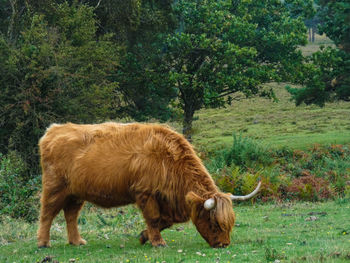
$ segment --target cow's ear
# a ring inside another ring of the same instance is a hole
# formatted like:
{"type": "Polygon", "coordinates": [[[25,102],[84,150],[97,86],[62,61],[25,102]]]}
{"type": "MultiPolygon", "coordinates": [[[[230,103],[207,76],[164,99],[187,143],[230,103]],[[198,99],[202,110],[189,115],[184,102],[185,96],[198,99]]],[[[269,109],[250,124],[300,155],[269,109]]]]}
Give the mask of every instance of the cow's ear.
{"type": "Polygon", "coordinates": [[[186,203],[190,206],[194,205],[195,204],[203,203],[205,200],[199,196],[195,193],[191,191],[192,192],[187,193],[186,196],[186,203]]]}

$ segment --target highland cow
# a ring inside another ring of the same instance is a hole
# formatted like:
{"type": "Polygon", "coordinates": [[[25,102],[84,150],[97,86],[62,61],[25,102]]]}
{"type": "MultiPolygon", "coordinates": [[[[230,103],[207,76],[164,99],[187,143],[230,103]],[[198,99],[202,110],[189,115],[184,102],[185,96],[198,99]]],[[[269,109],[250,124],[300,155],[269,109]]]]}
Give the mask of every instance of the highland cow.
{"type": "Polygon", "coordinates": [[[60,125],[54,124],[49,127],[39,143],[41,157],[42,175],[42,195],[41,200],[40,223],[38,234],[38,247],[49,247],[51,224],[56,215],[63,209],[67,227],[69,244],[80,245],[87,244],[78,231],[77,218],[85,201],[107,208],[122,206],[135,203],[141,210],[147,226],[141,233],[139,241],[143,244],[148,241],[154,246],[166,246],[160,232],[176,223],[186,222],[191,219],[202,237],[213,247],[225,247],[230,244],[230,234],[235,222],[235,215],[232,208],[232,200],[237,199],[243,200],[251,197],[258,192],[260,185],[250,194],[246,196],[236,196],[220,192],[209,174],[190,144],[183,136],[168,128],[160,125],[131,123],[126,125],[113,122],[94,125],[80,125],[69,123],[60,125]]]}

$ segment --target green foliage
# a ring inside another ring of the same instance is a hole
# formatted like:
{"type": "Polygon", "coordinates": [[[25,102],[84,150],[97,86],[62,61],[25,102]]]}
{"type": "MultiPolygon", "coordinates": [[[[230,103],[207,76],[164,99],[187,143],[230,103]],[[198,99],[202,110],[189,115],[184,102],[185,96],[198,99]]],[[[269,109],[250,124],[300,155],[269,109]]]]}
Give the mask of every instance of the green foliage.
{"type": "Polygon", "coordinates": [[[324,107],[325,102],[337,100],[341,100],[350,101],[350,78],[349,74],[350,70],[350,4],[347,0],[342,1],[320,0],[316,2],[319,4],[318,16],[321,21],[320,33],[325,33],[337,46],[337,48],[327,47],[329,48],[323,48],[318,52],[314,53],[311,58],[306,58],[306,62],[300,70],[299,77],[301,82],[305,87],[301,89],[295,89],[287,88],[292,95],[297,105],[303,102],[307,104],[313,103],[324,107]]]}
{"type": "Polygon", "coordinates": [[[320,33],[326,33],[327,36],[333,40],[336,45],[347,52],[350,52],[350,4],[348,0],[339,0],[335,1],[331,0],[318,0],[316,1],[320,6],[319,15],[322,21],[320,28],[320,33]]]}
{"type": "Polygon", "coordinates": [[[91,122],[113,116],[113,111],[118,101],[116,92],[117,82],[109,79],[117,65],[118,57],[117,49],[110,40],[110,36],[106,35],[96,40],[96,23],[92,8],[84,5],[69,5],[65,2],[55,9],[58,15],[55,25],[50,25],[44,16],[35,14],[29,20],[30,26],[24,29],[16,45],[11,45],[4,37],[0,35],[0,76],[0,84],[1,88],[0,99],[0,125],[1,129],[0,136],[1,145],[0,151],[5,153],[9,150],[17,150],[27,164],[30,171],[34,174],[38,174],[38,164],[37,143],[47,126],[53,122],[73,121],[78,122],[91,122]]]}
{"type": "Polygon", "coordinates": [[[215,175],[214,177],[217,184],[222,191],[230,193],[234,193],[236,195],[243,195],[251,193],[256,187],[258,181],[259,181],[261,174],[258,172],[250,173],[252,172],[245,171],[238,166],[234,167],[227,167],[220,171],[220,174],[215,175]]]}
{"type": "MultiPolygon", "coordinates": [[[[121,51],[120,64],[113,77],[118,81],[121,94],[121,99],[124,103],[117,110],[118,115],[129,117],[138,121],[144,121],[150,118],[155,118],[158,120],[164,121],[174,117],[174,110],[171,106],[172,100],[176,98],[177,93],[173,83],[169,78],[167,68],[165,68],[162,59],[162,51],[164,48],[164,43],[158,39],[160,35],[174,31],[175,22],[171,5],[173,1],[124,1],[124,5],[128,2],[138,2],[137,22],[134,27],[124,32],[126,48],[121,51]]],[[[120,9],[120,13],[124,13],[124,9],[120,9]]],[[[114,21],[116,27],[119,28],[119,25],[114,21]]],[[[100,8],[95,11],[99,14],[100,8]]]]}
{"type": "Polygon", "coordinates": [[[302,80],[303,88],[294,88],[286,87],[291,94],[297,106],[304,102],[304,103],[309,104],[313,103],[323,107],[327,101],[343,100],[348,101],[350,98],[350,78],[348,72],[350,72],[350,53],[347,53],[339,49],[335,49],[331,47],[326,48],[321,48],[321,50],[315,53],[310,57],[306,59],[307,65],[306,63],[299,73],[302,80]]]}
{"type": "Polygon", "coordinates": [[[279,1],[224,1],[205,0],[201,1],[177,1],[174,8],[179,20],[178,30],[173,34],[168,35],[165,41],[166,47],[164,58],[165,63],[170,73],[170,78],[174,81],[179,93],[178,107],[184,111],[184,132],[187,137],[191,135],[193,116],[196,111],[204,107],[219,107],[231,102],[232,98],[228,95],[241,91],[247,96],[259,94],[263,96],[273,96],[272,91],[262,89],[261,84],[265,82],[287,80],[295,73],[295,65],[301,62],[301,53],[297,50],[298,46],[306,44],[305,27],[301,18],[293,19],[287,5],[279,1]]]}
{"type": "Polygon", "coordinates": [[[247,194],[254,190],[256,186],[256,183],[262,175],[263,168],[272,164],[273,160],[272,151],[265,146],[256,142],[256,141],[249,138],[234,134],[233,137],[233,143],[230,148],[226,148],[216,153],[207,166],[210,172],[214,173],[214,176],[218,185],[224,191],[239,194],[247,194]]]}
{"type": "Polygon", "coordinates": [[[12,152],[5,156],[0,155],[0,215],[8,215],[14,218],[22,218],[27,221],[32,222],[37,220],[38,214],[39,200],[38,193],[40,185],[39,178],[25,180],[22,175],[26,169],[25,164],[19,155],[14,152],[12,152]]]}
{"type": "Polygon", "coordinates": [[[316,11],[314,7],[314,1],[294,0],[285,0],[285,2],[290,12],[293,17],[302,17],[305,19],[312,17],[315,15],[316,11]]]}
{"type": "Polygon", "coordinates": [[[162,121],[166,121],[174,116],[174,112],[172,108],[169,107],[170,103],[176,96],[176,90],[167,77],[167,73],[164,68],[160,59],[157,59],[155,54],[151,52],[139,52],[134,50],[133,52],[128,52],[124,55],[121,56],[120,65],[114,76],[118,80],[119,86],[119,90],[122,95],[121,97],[126,103],[118,108],[116,112],[121,116],[128,116],[138,121],[144,121],[152,117],[162,121]]]}
{"type": "Polygon", "coordinates": [[[247,137],[244,137],[240,134],[238,137],[235,133],[233,136],[233,144],[229,151],[224,154],[225,158],[225,164],[230,167],[232,164],[245,167],[253,167],[257,165],[261,165],[266,166],[270,165],[272,162],[271,150],[269,152],[268,148],[247,137]]]}
{"type": "Polygon", "coordinates": [[[348,196],[350,177],[350,150],[347,145],[316,146],[306,151],[282,149],[284,150],[273,150],[260,145],[253,140],[236,136],[233,146],[215,153],[211,160],[207,162],[207,168],[213,175],[218,185],[222,190],[233,193],[246,194],[253,190],[258,180],[263,181],[262,197],[262,201],[275,200],[290,200],[295,199],[309,201],[314,201],[323,200],[336,197],[343,197],[348,196]]]}
{"type": "Polygon", "coordinates": [[[267,147],[248,137],[243,137],[241,133],[239,136],[233,133],[233,142],[232,146],[224,149],[216,153],[211,163],[209,164],[210,170],[217,170],[223,167],[239,166],[243,169],[252,168],[258,168],[264,166],[268,166],[273,162],[271,150],[267,147]]]}

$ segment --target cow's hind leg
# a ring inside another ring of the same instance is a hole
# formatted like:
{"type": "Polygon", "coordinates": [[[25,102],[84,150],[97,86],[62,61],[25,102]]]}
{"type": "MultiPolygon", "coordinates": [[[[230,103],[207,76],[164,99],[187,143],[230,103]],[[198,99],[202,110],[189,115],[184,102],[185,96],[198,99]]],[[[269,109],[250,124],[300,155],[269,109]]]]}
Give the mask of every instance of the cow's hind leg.
{"type": "Polygon", "coordinates": [[[65,199],[66,197],[64,191],[48,191],[44,189],[42,194],[40,215],[39,228],[37,234],[38,243],[38,247],[50,247],[50,231],[51,225],[53,220],[62,208],[63,208],[65,199]]]}
{"type": "Polygon", "coordinates": [[[64,213],[66,221],[67,226],[68,240],[70,244],[75,245],[85,245],[86,241],[83,239],[81,237],[78,230],[78,222],[77,222],[80,210],[83,207],[84,201],[78,200],[74,198],[68,198],[63,209],[64,209],[64,213]]]}

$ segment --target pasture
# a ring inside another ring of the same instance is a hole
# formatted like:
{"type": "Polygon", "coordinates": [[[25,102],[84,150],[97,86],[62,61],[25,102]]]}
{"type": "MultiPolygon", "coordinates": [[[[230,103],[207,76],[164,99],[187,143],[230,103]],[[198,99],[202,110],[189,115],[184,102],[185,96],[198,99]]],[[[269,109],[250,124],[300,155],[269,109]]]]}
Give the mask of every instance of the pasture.
{"type": "Polygon", "coordinates": [[[272,100],[261,98],[253,98],[246,100],[234,101],[231,106],[219,109],[205,109],[198,112],[197,119],[194,123],[194,133],[193,140],[195,145],[200,149],[212,150],[227,145],[231,145],[233,133],[239,134],[256,139],[266,144],[272,148],[289,147],[293,149],[305,149],[315,144],[344,144],[350,142],[350,102],[343,102],[329,103],[323,108],[313,105],[309,106],[305,105],[297,106],[290,100],[290,95],[284,88],[285,84],[270,84],[269,86],[273,88],[279,101],[274,103],[272,100]]]}
{"type": "MultiPolygon", "coordinates": [[[[143,219],[138,210],[133,206],[107,210],[100,209],[88,204],[83,210],[79,220],[81,235],[89,243],[85,246],[75,247],[67,244],[65,224],[62,212],[55,220],[51,230],[51,249],[37,249],[36,241],[37,222],[31,223],[0,215],[0,262],[158,262],[339,262],[350,262],[350,199],[335,198],[335,200],[318,203],[300,202],[272,203],[236,203],[234,208],[237,218],[236,225],[231,235],[231,245],[225,249],[212,249],[198,233],[192,223],[176,225],[161,234],[169,246],[162,248],[152,248],[149,243],[143,246],[139,244],[138,235],[145,227],[143,219]]],[[[273,148],[287,147],[293,149],[306,149],[315,144],[348,144],[350,140],[350,102],[328,103],[325,108],[303,105],[296,107],[285,90],[285,84],[272,83],[268,86],[274,89],[279,102],[261,98],[242,99],[238,97],[231,105],[220,109],[203,109],[195,115],[193,142],[199,152],[210,152],[231,144],[233,133],[256,139],[273,148]]],[[[307,54],[318,47],[319,43],[307,46],[303,52],[307,54]]],[[[169,124],[181,131],[178,122],[169,124]]]]}
{"type": "Polygon", "coordinates": [[[235,208],[237,219],[236,225],[232,233],[232,243],[227,249],[212,249],[200,236],[192,224],[175,225],[170,229],[164,231],[163,236],[169,247],[163,248],[152,248],[149,243],[141,247],[138,241],[138,235],[144,226],[140,213],[132,206],[116,209],[106,210],[98,209],[89,205],[84,208],[79,221],[81,234],[89,243],[85,246],[75,247],[67,244],[64,219],[62,213],[57,217],[52,228],[52,247],[47,249],[37,249],[36,244],[36,233],[37,225],[2,217],[0,233],[0,262],[171,262],[348,262],[350,258],[350,201],[340,199],[335,201],[322,203],[291,203],[262,205],[258,204],[244,205],[238,204],[235,208]]]}
{"type": "MultiPolygon", "coordinates": [[[[348,262],[350,258],[350,206],[349,199],[337,199],[332,201],[317,203],[302,202],[290,203],[245,203],[235,204],[237,219],[236,225],[231,235],[231,245],[225,249],[212,249],[198,233],[192,223],[173,226],[162,234],[169,247],[164,248],[152,248],[149,243],[143,246],[139,245],[138,236],[145,226],[143,219],[139,212],[134,206],[105,210],[88,205],[83,209],[79,222],[81,234],[89,243],[85,246],[75,247],[67,244],[65,224],[62,212],[56,219],[51,230],[51,249],[37,249],[36,241],[37,222],[31,224],[24,221],[5,217],[0,217],[0,262],[139,262],[348,262]]],[[[282,85],[272,84],[280,101],[276,103],[265,99],[257,98],[234,102],[231,107],[215,110],[208,109],[200,111],[194,124],[195,131],[194,143],[198,150],[214,150],[232,142],[232,133],[240,133],[244,136],[252,137],[272,147],[289,147],[293,149],[307,149],[311,144],[349,143],[350,133],[350,103],[342,102],[329,104],[324,108],[313,106],[294,107],[282,85]]]]}
{"type": "MultiPolygon", "coordinates": [[[[240,133],[244,136],[253,138],[263,142],[273,148],[288,147],[295,149],[305,149],[315,144],[344,144],[350,142],[350,103],[342,101],[332,103],[328,103],[322,108],[315,105],[303,105],[297,106],[291,100],[291,96],[285,89],[286,83],[271,83],[264,86],[269,89],[273,89],[276,95],[277,102],[264,98],[255,98],[245,99],[243,94],[236,94],[231,105],[223,108],[215,109],[202,109],[195,114],[195,120],[193,124],[194,133],[193,138],[194,145],[200,150],[209,151],[232,143],[232,133],[240,133]]],[[[323,35],[316,35],[315,42],[302,47],[301,50],[304,55],[308,56],[320,49],[321,46],[333,46],[332,41],[323,35]]],[[[177,127],[179,131],[181,130],[179,124],[175,123],[171,123],[172,127],[177,127]]]]}

